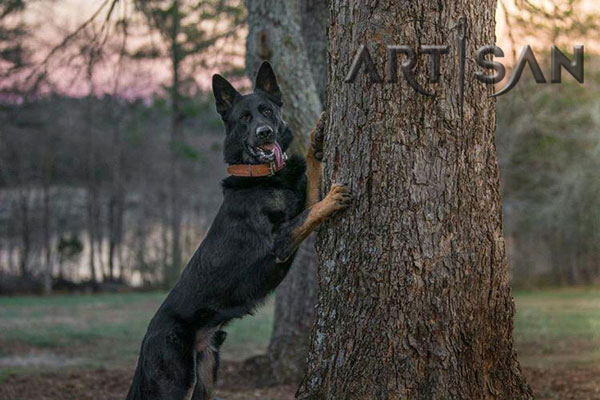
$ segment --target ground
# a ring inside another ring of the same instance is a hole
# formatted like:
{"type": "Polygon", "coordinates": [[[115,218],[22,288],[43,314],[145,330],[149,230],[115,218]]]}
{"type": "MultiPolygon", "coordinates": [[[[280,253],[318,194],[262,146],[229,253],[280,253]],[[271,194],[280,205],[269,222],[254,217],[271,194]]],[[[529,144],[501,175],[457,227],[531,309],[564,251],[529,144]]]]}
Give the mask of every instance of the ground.
{"type": "MultiPolygon", "coordinates": [[[[0,298],[0,400],[34,399],[41,400],[124,399],[133,370],[139,345],[149,319],[165,293],[130,293],[126,294],[0,298]]],[[[515,324],[515,337],[518,355],[526,376],[539,400],[570,399],[579,400],[600,399],[600,289],[569,289],[565,290],[545,290],[516,293],[517,314],[515,324]]],[[[295,390],[294,385],[255,389],[242,378],[246,372],[241,360],[265,351],[271,328],[273,308],[270,302],[254,316],[235,323],[228,328],[228,337],[223,349],[224,364],[218,396],[226,400],[247,400],[251,399],[274,400],[293,399],[295,390]]]]}

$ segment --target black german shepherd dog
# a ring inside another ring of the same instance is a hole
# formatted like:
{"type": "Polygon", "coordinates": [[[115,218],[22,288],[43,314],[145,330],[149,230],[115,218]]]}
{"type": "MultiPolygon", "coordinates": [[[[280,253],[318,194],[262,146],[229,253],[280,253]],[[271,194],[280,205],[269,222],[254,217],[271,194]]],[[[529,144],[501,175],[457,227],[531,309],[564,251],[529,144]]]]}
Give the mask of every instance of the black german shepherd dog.
{"type": "Polygon", "coordinates": [[[206,237],[192,257],[180,278],[152,319],[142,343],[136,371],[127,398],[133,400],[201,400],[211,399],[218,365],[218,349],[225,337],[222,327],[231,320],[251,313],[282,280],[290,268],[298,246],[323,220],[350,204],[351,196],[347,187],[335,183],[326,197],[318,202],[323,137],[321,124],[311,133],[311,146],[305,158],[295,155],[286,160],[285,152],[292,139],[292,134],[281,116],[282,98],[275,75],[270,65],[265,61],[257,71],[253,94],[241,95],[220,75],[213,75],[213,89],[217,109],[226,127],[224,154],[230,176],[223,181],[224,201],[206,237]]]}

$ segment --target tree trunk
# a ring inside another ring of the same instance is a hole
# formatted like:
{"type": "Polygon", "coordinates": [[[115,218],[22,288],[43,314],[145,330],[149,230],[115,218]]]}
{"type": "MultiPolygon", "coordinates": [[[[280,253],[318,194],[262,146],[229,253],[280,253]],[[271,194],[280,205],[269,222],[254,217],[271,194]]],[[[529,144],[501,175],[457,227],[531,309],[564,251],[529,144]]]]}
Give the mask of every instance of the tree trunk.
{"type": "Polygon", "coordinates": [[[325,97],[327,81],[327,30],[329,22],[329,0],[297,0],[300,4],[300,16],[301,32],[303,37],[306,53],[307,54],[316,88],[321,104],[325,104],[325,97]]]}
{"type": "Polygon", "coordinates": [[[103,243],[104,236],[101,212],[102,208],[100,204],[97,204],[96,209],[95,220],[95,224],[96,230],[94,235],[95,239],[94,242],[96,247],[96,251],[98,267],[101,272],[103,282],[107,282],[109,280],[107,267],[105,261],[104,254],[104,241],[103,243]]]}
{"type": "Polygon", "coordinates": [[[174,0],[172,6],[172,19],[170,36],[172,77],[171,96],[171,163],[170,168],[171,210],[171,265],[168,269],[166,284],[169,289],[176,281],[182,266],[181,243],[181,205],[179,181],[180,170],[180,162],[178,152],[180,143],[182,143],[182,129],[183,117],[181,108],[180,79],[181,50],[179,45],[178,38],[180,31],[180,17],[179,0],[174,0]]]}
{"type": "Polygon", "coordinates": [[[93,133],[93,118],[94,112],[92,103],[95,93],[93,76],[96,59],[94,53],[90,53],[88,61],[86,75],[89,86],[89,93],[85,100],[84,121],[84,133],[86,140],[85,146],[88,154],[86,161],[86,173],[85,180],[87,200],[87,226],[89,246],[89,264],[92,287],[93,291],[97,289],[98,278],[96,270],[96,255],[95,246],[97,232],[99,228],[97,224],[99,203],[98,180],[96,174],[96,170],[98,161],[93,133]]]}
{"type": "MultiPolygon", "coordinates": [[[[142,283],[146,282],[145,278],[148,273],[147,269],[146,260],[146,223],[145,224],[146,218],[144,205],[139,209],[139,215],[136,221],[136,250],[135,263],[138,267],[141,272],[142,279],[142,283]]],[[[121,268],[122,279],[126,281],[124,274],[125,270],[121,268]]]]}
{"type": "MultiPolygon", "coordinates": [[[[308,142],[308,136],[318,117],[322,108],[317,87],[325,80],[317,75],[326,73],[320,62],[326,58],[320,53],[314,61],[308,56],[300,26],[307,18],[301,14],[302,10],[307,13],[323,9],[311,1],[306,3],[295,0],[247,0],[249,33],[247,39],[246,66],[248,75],[252,81],[258,66],[263,59],[272,63],[282,90],[284,118],[295,136],[293,151],[304,153],[308,142]],[[318,64],[311,70],[310,59],[318,64]]],[[[308,351],[310,326],[314,317],[314,305],[316,301],[316,273],[314,247],[314,238],[310,237],[301,247],[292,268],[276,292],[274,325],[267,356],[268,368],[267,375],[270,383],[298,382],[302,376],[306,362],[306,355],[308,351]]],[[[306,48],[324,52],[327,44],[312,44],[306,48]]],[[[324,35],[320,37],[312,35],[313,40],[326,43],[324,35]]],[[[311,28],[318,26],[318,21],[312,21],[311,28]]],[[[326,26],[323,19],[321,25],[326,26]]]]}
{"type": "MultiPolygon", "coordinates": [[[[116,281],[116,270],[118,265],[121,272],[123,268],[121,261],[121,247],[123,235],[124,201],[124,196],[122,184],[119,180],[113,192],[109,201],[109,213],[108,217],[109,223],[109,249],[108,253],[109,281],[116,281]]],[[[119,280],[123,277],[119,274],[119,280]]]]}
{"type": "MultiPolygon", "coordinates": [[[[118,261],[122,272],[123,267],[119,256],[123,234],[124,198],[123,171],[123,146],[121,138],[121,131],[119,117],[116,115],[117,111],[113,109],[113,118],[115,122],[115,126],[113,129],[112,152],[112,169],[111,186],[109,198],[108,215],[107,219],[108,221],[109,249],[108,254],[109,280],[113,282],[116,278],[116,261],[118,261]]],[[[119,278],[122,279],[122,273],[119,278]]]]}
{"type": "Polygon", "coordinates": [[[45,262],[43,276],[43,282],[44,294],[49,295],[52,291],[52,249],[51,226],[51,217],[50,194],[50,182],[47,176],[44,180],[42,197],[43,195],[43,211],[42,220],[43,238],[45,250],[45,262]]]}
{"type": "Polygon", "coordinates": [[[109,242],[108,247],[108,280],[112,282],[114,279],[114,275],[115,265],[114,260],[117,246],[115,226],[116,220],[116,207],[117,207],[116,203],[117,201],[114,190],[114,185],[111,190],[111,194],[109,196],[108,213],[107,217],[108,227],[109,242]]]}
{"type": "Polygon", "coordinates": [[[94,189],[93,185],[89,185],[87,192],[87,228],[88,232],[89,254],[89,264],[91,281],[94,288],[96,287],[98,280],[96,269],[95,245],[96,227],[95,223],[96,219],[97,199],[97,193],[94,189]]]}
{"type": "Polygon", "coordinates": [[[162,265],[162,282],[163,286],[167,287],[169,279],[170,270],[169,249],[169,218],[167,210],[168,204],[168,195],[163,189],[159,193],[159,210],[161,222],[160,226],[162,265]]]}
{"type": "Polygon", "coordinates": [[[282,92],[284,117],[295,137],[293,150],[303,152],[307,149],[309,131],[314,127],[322,107],[311,71],[311,67],[305,49],[299,24],[300,17],[297,13],[300,9],[295,0],[246,0],[246,5],[248,9],[248,22],[249,30],[246,46],[246,67],[247,73],[252,80],[261,61],[266,60],[270,61],[274,68],[282,92]]]}
{"type": "Polygon", "coordinates": [[[325,168],[326,188],[334,182],[348,183],[355,196],[354,206],[327,222],[318,235],[319,273],[319,296],[307,372],[297,395],[301,399],[532,399],[532,394],[521,373],[512,344],[514,306],[510,290],[502,230],[498,171],[494,144],[495,112],[492,88],[472,79],[477,68],[470,58],[466,64],[464,119],[461,123],[456,22],[460,15],[468,16],[467,54],[472,58],[478,46],[493,43],[495,0],[473,2],[442,0],[434,2],[333,2],[330,30],[330,68],[328,122],[326,128],[325,168]],[[441,84],[429,84],[429,59],[421,55],[415,71],[417,81],[428,90],[438,92],[434,98],[417,94],[399,74],[398,83],[373,83],[362,67],[354,83],[343,82],[359,46],[367,45],[380,76],[384,77],[385,45],[407,45],[418,51],[421,45],[450,45],[450,54],[442,58],[441,84]]]}
{"type": "Polygon", "coordinates": [[[30,217],[29,213],[30,209],[29,203],[30,199],[29,189],[19,189],[18,192],[20,216],[21,220],[21,241],[22,239],[19,261],[19,269],[21,278],[26,278],[29,274],[28,266],[31,249],[31,236],[30,217]]]}

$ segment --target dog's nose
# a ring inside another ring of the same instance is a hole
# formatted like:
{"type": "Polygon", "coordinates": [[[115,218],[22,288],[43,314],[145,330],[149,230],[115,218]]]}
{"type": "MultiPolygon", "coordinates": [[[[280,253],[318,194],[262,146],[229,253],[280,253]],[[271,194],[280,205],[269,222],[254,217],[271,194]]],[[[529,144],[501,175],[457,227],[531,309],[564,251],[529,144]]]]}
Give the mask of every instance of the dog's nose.
{"type": "Polygon", "coordinates": [[[258,138],[263,139],[268,139],[272,137],[273,133],[273,131],[271,127],[264,125],[263,126],[259,126],[256,130],[256,134],[258,138]]]}

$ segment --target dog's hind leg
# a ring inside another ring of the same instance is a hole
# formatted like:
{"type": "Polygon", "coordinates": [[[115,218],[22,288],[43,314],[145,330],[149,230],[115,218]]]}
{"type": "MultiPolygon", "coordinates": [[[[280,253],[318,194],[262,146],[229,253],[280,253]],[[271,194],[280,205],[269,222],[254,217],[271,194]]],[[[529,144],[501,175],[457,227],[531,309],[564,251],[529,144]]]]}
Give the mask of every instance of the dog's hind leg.
{"type": "Polygon", "coordinates": [[[215,385],[217,378],[217,374],[220,361],[219,348],[224,341],[226,336],[226,332],[219,330],[213,333],[199,332],[199,336],[197,340],[196,369],[196,383],[191,400],[209,400],[213,399],[215,385]]]}
{"type": "Polygon", "coordinates": [[[337,211],[348,207],[353,199],[348,187],[340,184],[334,184],[326,197],[288,222],[280,226],[275,233],[276,237],[274,251],[277,258],[277,262],[285,262],[288,258],[294,254],[298,247],[307,236],[312,232],[325,220],[337,211]]]}
{"type": "Polygon", "coordinates": [[[322,172],[323,145],[324,131],[324,119],[325,113],[322,113],[318,121],[316,126],[311,133],[310,138],[310,145],[306,154],[307,170],[306,208],[311,207],[319,201],[322,172]]]}
{"type": "Polygon", "coordinates": [[[197,377],[191,400],[209,400],[213,399],[214,385],[213,375],[214,361],[214,356],[213,351],[209,348],[206,349],[196,354],[196,375],[197,377]]]}
{"type": "Polygon", "coordinates": [[[195,354],[192,342],[185,337],[179,336],[174,329],[169,332],[151,332],[146,335],[143,342],[138,364],[130,390],[127,396],[127,400],[189,400],[192,396],[196,380],[195,371],[195,354]]]}

